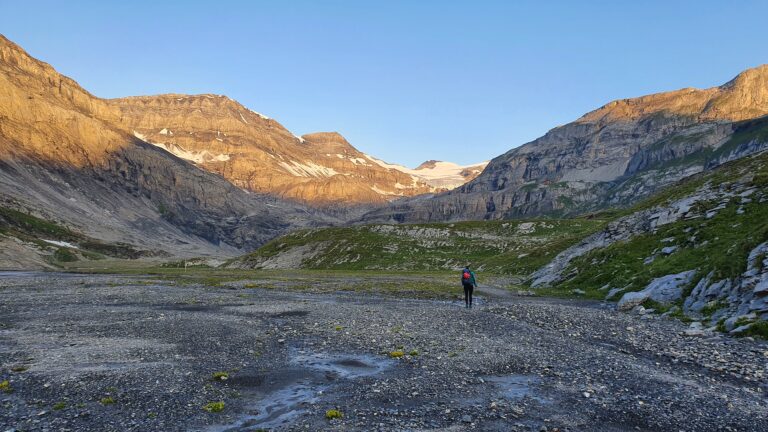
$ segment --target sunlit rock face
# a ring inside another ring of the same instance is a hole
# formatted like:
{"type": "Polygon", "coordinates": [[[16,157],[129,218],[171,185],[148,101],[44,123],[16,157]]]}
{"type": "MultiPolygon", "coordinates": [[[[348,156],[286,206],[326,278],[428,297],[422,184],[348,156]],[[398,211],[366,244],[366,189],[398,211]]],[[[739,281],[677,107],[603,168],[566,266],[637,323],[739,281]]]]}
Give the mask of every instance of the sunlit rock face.
{"type": "MultiPolygon", "coordinates": [[[[239,161],[237,145],[215,139],[223,128],[234,134],[262,133],[268,147],[281,145],[277,139],[299,141],[278,125],[250,112],[242,112],[244,118],[261,125],[256,129],[246,129],[239,113],[234,121],[229,110],[240,105],[221,97],[199,96],[186,101],[167,96],[121,100],[107,100],[94,97],[72,80],[59,74],[49,65],[33,58],[12,42],[0,36],[0,204],[22,209],[65,224],[94,238],[110,242],[126,242],[143,249],[181,256],[234,255],[253,248],[293,228],[335,222],[333,218],[299,204],[263,194],[252,193],[203,168],[239,161]],[[156,137],[174,137],[188,122],[193,132],[203,137],[163,143],[156,137]],[[162,114],[164,104],[179,104],[178,109],[162,114]],[[192,142],[207,141],[221,146],[193,146],[192,142]],[[166,123],[165,117],[172,119],[164,130],[154,125],[166,123]]],[[[218,173],[230,172],[223,168],[218,173]]]]}
{"type": "Polygon", "coordinates": [[[735,135],[739,130],[759,128],[762,116],[768,115],[768,64],[743,72],[725,85],[704,90],[686,89],[612,102],[568,124],[554,128],[543,136],[493,159],[478,177],[454,190],[428,199],[418,198],[394,203],[386,209],[379,209],[366,216],[365,220],[430,221],[473,219],[493,219],[542,214],[568,214],[610,205],[630,203],[682,178],[765,148],[765,143],[735,135]]]}

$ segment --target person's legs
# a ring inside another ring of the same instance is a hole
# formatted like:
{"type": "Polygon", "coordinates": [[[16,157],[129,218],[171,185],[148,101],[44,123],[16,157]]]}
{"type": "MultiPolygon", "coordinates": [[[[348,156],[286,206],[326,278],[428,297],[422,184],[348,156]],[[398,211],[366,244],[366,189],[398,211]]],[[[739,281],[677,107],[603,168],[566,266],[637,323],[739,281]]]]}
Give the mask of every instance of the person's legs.
{"type": "Polygon", "coordinates": [[[463,285],[465,302],[465,307],[468,308],[470,304],[470,291],[471,287],[468,285],[465,284],[463,285]]]}
{"type": "Polygon", "coordinates": [[[468,305],[471,309],[472,305],[472,299],[474,287],[473,286],[469,286],[468,289],[468,305]]]}

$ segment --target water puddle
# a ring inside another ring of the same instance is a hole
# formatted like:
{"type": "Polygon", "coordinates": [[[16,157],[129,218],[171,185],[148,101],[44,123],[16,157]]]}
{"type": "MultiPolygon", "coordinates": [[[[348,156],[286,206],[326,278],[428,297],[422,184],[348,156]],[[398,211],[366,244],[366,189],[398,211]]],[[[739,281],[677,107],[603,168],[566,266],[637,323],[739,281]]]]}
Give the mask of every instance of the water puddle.
{"type": "Polygon", "coordinates": [[[337,378],[351,379],[364,376],[374,375],[380,373],[393,364],[392,360],[366,355],[334,355],[298,352],[292,359],[291,363],[332,374],[337,378]]]}
{"type": "Polygon", "coordinates": [[[541,380],[537,376],[519,375],[508,375],[504,376],[492,376],[484,377],[485,380],[495,385],[503,397],[509,400],[519,400],[528,397],[542,403],[547,403],[547,400],[534,394],[531,387],[540,384],[541,380]]]}
{"type": "Polygon", "coordinates": [[[290,362],[286,368],[263,375],[236,375],[231,377],[227,384],[242,390],[245,396],[259,401],[250,408],[251,413],[242,417],[234,424],[213,427],[210,431],[236,431],[280,428],[289,424],[306,411],[307,406],[317,402],[322,394],[339,381],[378,374],[395,364],[392,360],[365,355],[310,353],[292,349],[290,362]]]}

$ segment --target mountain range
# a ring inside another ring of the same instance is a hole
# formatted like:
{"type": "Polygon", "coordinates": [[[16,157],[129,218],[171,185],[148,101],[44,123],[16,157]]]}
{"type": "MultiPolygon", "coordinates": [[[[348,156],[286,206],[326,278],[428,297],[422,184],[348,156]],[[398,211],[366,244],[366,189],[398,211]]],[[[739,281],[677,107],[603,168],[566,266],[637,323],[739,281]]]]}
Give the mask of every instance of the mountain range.
{"type": "Polygon", "coordinates": [[[0,195],[5,206],[56,221],[100,240],[131,244],[143,250],[179,256],[238,254],[293,228],[343,223],[347,209],[331,208],[336,204],[354,207],[384,203],[403,196],[440,191],[458,185],[455,176],[465,180],[480,174],[478,169],[460,175],[449,171],[450,181],[440,182],[440,174],[428,174],[428,180],[417,174],[425,169],[407,173],[355,149],[339,133],[317,133],[296,137],[276,121],[248,109],[223,95],[167,95],[105,99],[93,96],[71,79],[59,74],[53,67],[30,56],[22,48],[0,35],[0,195]]]}
{"type": "Polygon", "coordinates": [[[574,215],[632,203],[682,179],[765,149],[768,141],[754,138],[763,131],[768,113],[768,65],[746,70],[724,85],[708,89],[686,89],[612,102],[488,162],[462,165],[430,160],[413,169],[391,164],[357,150],[338,132],[322,132],[296,136],[275,120],[251,110],[226,96],[173,94],[106,99],[96,97],[46,63],[33,58],[20,47],[0,35],[0,197],[3,207],[69,227],[89,238],[112,244],[126,244],[146,255],[230,257],[249,251],[280,235],[301,228],[380,222],[388,223],[475,220],[574,215]]]}

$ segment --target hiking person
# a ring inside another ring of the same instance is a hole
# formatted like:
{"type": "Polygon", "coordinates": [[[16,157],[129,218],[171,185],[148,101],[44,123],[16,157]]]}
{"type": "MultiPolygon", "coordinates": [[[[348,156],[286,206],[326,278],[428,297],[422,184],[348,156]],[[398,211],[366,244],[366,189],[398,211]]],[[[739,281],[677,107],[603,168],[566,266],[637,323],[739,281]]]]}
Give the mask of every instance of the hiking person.
{"type": "Polygon", "coordinates": [[[476,278],[474,272],[471,270],[469,265],[466,265],[462,271],[461,280],[464,289],[465,307],[468,308],[472,308],[472,297],[474,288],[477,286],[476,278]]]}

